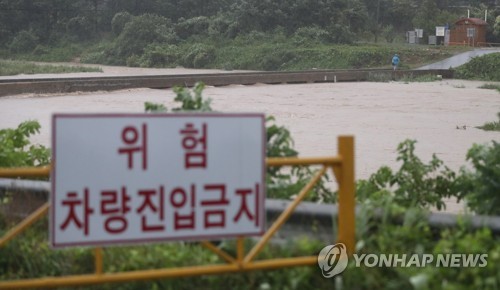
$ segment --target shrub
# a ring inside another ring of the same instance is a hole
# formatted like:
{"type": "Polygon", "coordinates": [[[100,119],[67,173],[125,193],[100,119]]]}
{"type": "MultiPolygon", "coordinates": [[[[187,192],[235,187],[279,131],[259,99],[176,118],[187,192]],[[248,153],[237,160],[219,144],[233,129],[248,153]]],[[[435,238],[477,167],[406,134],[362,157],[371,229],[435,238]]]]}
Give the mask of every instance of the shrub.
{"type": "Polygon", "coordinates": [[[80,54],[80,62],[84,63],[103,64],[107,62],[107,59],[111,57],[110,54],[113,50],[113,43],[111,42],[101,42],[96,45],[88,49],[84,52],[80,54]]]}
{"type": "Polygon", "coordinates": [[[101,52],[92,52],[81,55],[80,62],[84,63],[97,64],[101,63],[105,63],[105,55],[103,51],[99,51],[101,52]]]}
{"type": "Polygon", "coordinates": [[[228,37],[233,38],[237,35],[236,34],[232,35],[230,35],[230,29],[236,25],[238,25],[225,17],[221,15],[216,17],[215,17],[210,20],[208,30],[208,34],[212,37],[218,38],[223,37],[228,37]]]}
{"type": "Polygon", "coordinates": [[[500,84],[485,84],[478,87],[479,88],[486,89],[490,89],[499,91],[500,93],[500,84]]]}
{"type": "Polygon", "coordinates": [[[242,29],[240,24],[237,22],[232,22],[229,26],[226,35],[227,37],[232,39],[237,37],[241,32],[242,29]]]}
{"type": "Polygon", "coordinates": [[[379,66],[382,64],[389,62],[384,60],[387,59],[390,54],[386,51],[375,48],[370,49],[365,48],[363,49],[352,49],[347,52],[347,60],[350,67],[357,68],[371,67],[375,66],[379,66]]]}
{"type": "Polygon", "coordinates": [[[200,16],[184,20],[183,18],[179,19],[175,28],[177,35],[181,38],[185,39],[193,35],[202,35],[207,34],[210,23],[208,18],[204,16],[200,16]]]}
{"type": "Polygon", "coordinates": [[[486,131],[500,131],[500,111],[497,115],[498,117],[498,121],[488,122],[481,126],[475,127],[486,131]]]}
{"type": "Polygon", "coordinates": [[[338,24],[334,24],[333,26],[329,28],[332,40],[336,43],[343,44],[350,44],[354,42],[355,35],[349,30],[349,28],[344,25],[338,24]]]}
{"type": "Polygon", "coordinates": [[[176,36],[170,20],[164,17],[151,14],[145,14],[135,18],[126,24],[122,32],[116,40],[113,49],[114,53],[110,53],[110,55],[115,55],[122,60],[132,55],[142,55],[147,46],[153,44],[170,44],[175,42],[176,36]]]}
{"type": "Polygon", "coordinates": [[[237,37],[237,41],[246,44],[250,44],[267,41],[271,41],[272,37],[272,35],[271,34],[267,34],[263,32],[255,30],[253,30],[245,34],[240,35],[237,37]]]}
{"type": "Polygon", "coordinates": [[[8,43],[9,43],[9,39],[11,38],[11,31],[3,27],[0,27],[0,48],[6,48],[8,43]]]}
{"type": "Polygon", "coordinates": [[[500,15],[496,17],[494,25],[494,29],[493,34],[498,37],[499,35],[500,37],[500,15]]]}
{"type": "Polygon", "coordinates": [[[467,222],[463,222],[454,229],[449,229],[443,230],[440,234],[439,240],[433,249],[433,254],[450,253],[473,254],[487,254],[487,266],[483,268],[475,267],[429,267],[423,268],[419,271],[428,282],[427,283],[430,287],[422,289],[495,289],[499,283],[500,245],[498,238],[493,235],[490,229],[485,228],[474,231],[468,228],[467,222]]]}
{"type": "Polygon", "coordinates": [[[41,45],[37,45],[33,51],[33,55],[35,55],[39,56],[44,55],[50,53],[50,51],[48,47],[41,45]]]}
{"type": "Polygon", "coordinates": [[[50,162],[50,151],[42,145],[31,145],[29,139],[30,136],[40,131],[40,124],[36,121],[27,121],[22,123],[15,129],[0,129],[0,167],[24,167],[46,165],[50,162]]]}
{"type": "Polygon", "coordinates": [[[467,160],[471,162],[474,170],[462,169],[461,183],[460,185],[463,190],[463,195],[467,201],[468,206],[474,211],[480,214],[500,215],[500,143],[494,141],[489,145],[482,145],[474,144],[467,154],[467,160]]]}
{"type": "Polygon", "coordinates": [[[126,24],[132,21],[133,17],[134,16],[127,12],[118,12],[120,13],[116,13],[111,22],[112,30],[112,32],[116,35],[120,35],[124,28],[126,24]]]}
{"type": "Polygon", "coordinates": [[[84,40],[88,39],[92,36],[93,28],[92,24],[89,20],[89,19],[83,16],[79,16],[77,17],[71,18],[68,22],[66,26],[67,33],[72,37],[78,40],[84,40]]]}
{"type": "Polygon", "coordinates": [[[472,58],[472,60],[465,64],[457,68],[455,73],[455,77],[459,78],[468,79],[477,79],[495,81],[500,81],[500,69],[498,69],[500,66],[500,53],[497,52],[477,57],[472,58]]]}
{"type": "Polygon", "coordinates": [[[31,31],[27,31],[23,30],[24,31],[21,31],[15,36],[10,45],[10,50],[13,52],[18,53],[22,53],[31,52],[36,46],[38,42],[38,38],[31,31]]]}
{"type": "Polygon", "coordinates": [[[214,46],[202,44],[198,44],[191,45],[187,51],[183,58],[183,65],[187,67],[200,68],[207,67],[211,62],[215,61],[216,55],[216,50],[214,46]]]}
{"type": "Polygon", "coordinates": [[[135,55],[130,55],[126,60],[126,65],[130,67],[140,67],[141,61],[139,56],[135,55]]]}
{"type": "Polygon", "coordinates": [[[296,30],[297,31],[293,34],[295,38],[302,43],[305,43],[310,41],[322,43],[326,43],[331,41],[332,39],[330,34],[328,31],[321,28],[317,26],[310,26],[308,27],[302,27],[296,30]]]}
{"type": "Polygon", "coordinates": [[[175,67],[180,54],[178,47],[174,45],[168,45],[164,46],[156,45],[152,45],[147,47],[143,55],[141,56],[140,61],[141,66],[146,67],[175,67]]]}
{"type": "Polygon", "coordinates": [[[396,36],[396,32],[393,26],[392,25],[388,25],[383,28],[382,33],[387,42],[390,43],[394,42],[394,40],[396,36]]]}
{"type": "Polygon", "coordinates": [[[282,69],[286,64],[288,62],[295,58],[296,55],[294,51],[290,50],[275,50],[271,51],[262,57],[260,61],[262,68],[269,71],[282,69]]]}
{"type": "Polygon", "coordinates": [[[427,208],[434,207],[439,210],[446,208],[443,199],[452,196],[456,197],[460,195],[460,187],[457,182],[456,174],[447,167],[434,155],[428,164],[423,163],[414,153],[416,140],[407,140],[399,144],[397,160],[402,162],[401,166],[398,171],[394,172],[388,167],[384,166],[382,167],[366,181],[359,182],[357,192],[357,198],[361,201],[370,199],[371,200],[386,199],[389,195],[393,203],[407,208],[412,207],[418,207],[427,208]]]}

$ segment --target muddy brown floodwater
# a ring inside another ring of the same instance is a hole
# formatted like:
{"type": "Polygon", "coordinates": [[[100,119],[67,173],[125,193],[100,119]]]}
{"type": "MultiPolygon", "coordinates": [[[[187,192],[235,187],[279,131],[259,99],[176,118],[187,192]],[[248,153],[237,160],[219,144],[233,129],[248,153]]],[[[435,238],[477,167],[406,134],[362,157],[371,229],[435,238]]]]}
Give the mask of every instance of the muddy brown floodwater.
{"type": "MultiPolygon", "coordinates": [[[[396,170],[400,164],[396,160],[396,146],[405,139],[417,139],[416,153],[425,162],[429,161],[434,153],[451,169],[457,170],[466,164],[466,153],[473,143],[487,143],[493,140],[500,142],[500,133],[483,131],[474,127],[497,119],[496,113],[500,111],[500,93],[494,90],[478,89],[482,82],[455,80],[445,80],[436,82],[410,83],[393,82],[387,83],[340,83],[269,85],[207,87],[203,95],[211,98],[213,109],[224,112],[261,112],[275,116],[277,124],[287,127],[291,132],[301,156],[330,156],[336,154],[337,136],[346,134],[355,136],[356,158],[356,178],[366,179],[382,165],[387,165],[396,170]]],[[[174,94],[171,90],[134,89],[109,92],[79,93],[52,95],[20,95],[0,98],[0,128],[16,127],[20,122],[31,119],[40,121],[42,128],[41,133],[32,138],[33,142],[50,146],[50,119],[52,114],[58,112],[143,112],[145,101],[162,103],[170,108],[178,106],[173,102],[174,94]]],[[[462,206],[448,200],[447,211],[456,212],[461,210],[462,206]]]]}

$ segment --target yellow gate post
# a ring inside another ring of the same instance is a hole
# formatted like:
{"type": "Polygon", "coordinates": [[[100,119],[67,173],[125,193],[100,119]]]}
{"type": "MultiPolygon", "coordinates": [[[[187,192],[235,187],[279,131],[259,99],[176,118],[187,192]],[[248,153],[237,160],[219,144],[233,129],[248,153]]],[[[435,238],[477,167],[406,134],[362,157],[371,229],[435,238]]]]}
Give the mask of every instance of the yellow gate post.
{"type": "Polygon", "coordinates": [[[342,166],[338,179],[339,186],[338,205],[338,225],[339,233],[338,242],[345,243],[348,255],[353,255],[355,248],[355,194],[354,143],[354,137],[350,136],[340,136],[338,139],[338,152],[342,159],[342,166]]]}

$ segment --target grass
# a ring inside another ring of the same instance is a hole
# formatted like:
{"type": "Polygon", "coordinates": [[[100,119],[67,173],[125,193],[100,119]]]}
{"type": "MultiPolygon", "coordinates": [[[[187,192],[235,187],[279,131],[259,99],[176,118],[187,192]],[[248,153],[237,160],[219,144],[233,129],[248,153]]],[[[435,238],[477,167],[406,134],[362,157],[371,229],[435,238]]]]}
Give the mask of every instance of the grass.
{"type": "Polygon", "coordinates": [[[457,68],[455,72],[455,78],[470,79],[490,81],[500,81],[500,70],[498,69],[500,66],[500,52],[496,52],[472,58],[472,60],[465,64],[457,68]]]}
{"type": "Polygon", "coordinates": [[[496,90],[500,92],[500,84],[495,84],[487,83],[489,84],[485,84],[477,88],[485,89],[489,89],[496,90]]]}
{"type": "Polygon", "coordinates": [[[286,71],[320,69],[391,68],[391,57],[397,52],[401,57],[401,69],[409,69],[421,66],[426,63],[438,61],[444,59],[462,51],[455,48],[428,46],[423,45],[419,46],[402,44],[360,43],[354,43],[350,45],[330,43],[317,40],[306,39],[296,36],[290,36],[280,33],[250,33],[244,35],[240,35],[233,39],[204,37],[206,36],[193,37],[179,43],[171,44],[151,44],[144,47],[144,53],[137,55],[126,56],[117,54],[117,48],[108,40],[86,47],[79,56],[84,63],[96,63],[114,65],[125,65],[147,67],[173,67],[180,66],[192,68],[221,69],[231,70],[236,69],[274,71],[286,71]]]}
{"type": "MultiPolygon", "coordinates": [[[[24,231],[21,238],[16,238],[0,249],[1,264],[0,281],[59,276],[90,274],[94,270],[93,253],[92,249],[81,247],[71,248],[55,251],[51,249],[47,240],[47,219],[43,219],[24,231]]],[[[332,283],[320,275],[318,267],[297,267],[272,271],[259,271],[226,275],[213,275],[197,276],[185,279],[178,278],[144,281],[132,281],[127,283],[92,286],[68,287],[63,289],[86,289],[91,290],[106,289],[220,289],[221,284],[227,289],[263,289],[259,286],[265,282],[277,285],[272,289],[325,289],[332,283]]],[[[105,261],[103,270],[107,273],[112,273],[150,269],[155,269],[220,264],[221,260],[216,255],[205,249],[196,242],[181,242],[144,245],[138,245],[114,247],[108,247],[103,251],[105,261]]],[[[275,244],[268,244],[259,255],[263,258],[305,256],[315,255],[324,246],[322,242],[303,236],[288,241],[282,246],[275,244]]],[[[223,240],[217,247],[235,257],[236,242],[230,240],[223,240]]],[[[247,238],[244,245],[247,252],[256,243],[247,238]]],[[[0,216],[0,230],[5,230],[7,226],[0,216]]]]}
{"type": "Polygon", "coordinates": [[[23,61],[0,60],[0,75],[3,76],[9,75],[28,74],[37,74],[60,73],[87,72],[102,72],[102,69],[97,67],[72,66],[54,65],[40,65],[29,62],[23,61]]]}
{"type": "MultiPolygon", "coordinates": [[[[500,133],[500,111],[497,115],[498,117],[498,121],[488,122],[481,126],[477,126],[476,128],[481,129],[487,131],[499,131],[500,133]]],[[[496,84],[488,83],[489,84],[484,84],[478,87],[479,88],[484,89],[488,89],[497,90],[499,93],[500,91],[500,84],[496,84]]]]}
{"type": "Polygon", "coordinates": [[[377,44],[360,44],[346,45],[303,43],[294,42],[294,39],[285,39],[277,44],[270,41],[261,42],[257,40],[247,43],[237,40],[217,48],[218,53],[215,63],[219,68],[223,68],[225,63],[230,63],[233,69],[283,70],[324,69],[383,68],[391,68],[390,60],[393,54],[397,52],[401,55],[402,63],[402,68],[411,68],[418,67],[425,63],[437,61],[453,55],[456,51],[439,48],[429,48],[425,46],[417,47],[402,45],[397,46],[377,44]]]}
{"type": "MultiPolygon", "coordinates": [[[[111,39],[105,39],[79,43],[71,43],[67,41],[61,41],[50,46],[39,45],[32,53],[14,54],[6,50],[0,50],[0,58],[14,58],[18,60],[50,62],[55,61],[68,61],[79,57],[83,63],[88,63],[150,67],[175,67],[180,66],[192,68],[223,69],[231,70],[236,69],[274,71],[285,71],[319,69],[332,69],[391,68],[390,59],[395,52],[401,56],[401,69],[409,69],[422,66],[424,64],[441,60],[462,51],[462,48],[421,45],[417,46],[400,43],[354,43],[350,45],[329,43],[293,36],[288,36],[282,33],[251,33],[247,35],[240,35],[233,39],[202,37],[191,38],[176,44],[166,44],[145,45],[145,50],[142,55],[120,56],[116,53],[116,47],[111,39]]],[[[435,81],[436,79],[422,78],[403,79],[408,82],[435,81]]],[[[16,71],[3,74],[33,73],[28,67],[24,71],[16,71]]],[[[387,81],[385,76],[371,76],[382,81],[387,81]]]]}
{"type": "Polygon", "coordinates": [[[282,33],[251,33],[240,35],[233,39],[221,38],[213,38],[206,36],[193,37],[179,43],[150,45],[144,44],[145,52],[141,55],[133,55],[138,61],[129,63],[130,56],[117,56],[112,38],[106,38],[85,42],[77,43],[66,40],[61,40],[48,46],[38,45],[31,53],[15,54],[5,49],[0,49],[0,59],[13,59],[29,61],[52,62],[67,62],[79,57],[83,63],[92,63],[116,65],[134,65],[148,67],[174,67],[179,66],[201,68],[264,70],[268,71],[275,70],[284,71],[318,69],[391,68],[390,59],[395,52],[401,56],[401,69],[409,69],[417,67],[449,57],[464,50],[462,48],[421,45],[417,46],[400,43],[354,43],[350,45],[329,43],[295,36],[288,36],[282,33]],[[209,50],[199,49],[207,46],[209,50]]]}
{"type": "Polygon", "coordinates": [[[498,121],[488,122],[481,126],[476,127],[476,128],[481,129],[487,131],[500,131],[500,111],[497,115],[498,117],[498,121]]]}
{"type": "Polygon", "coordinates": [[[414,76],[410,75],[406,76],[400,79],[399,81],[406,82],[432,82],[437,81],[442,79],[438,77],[439,76],[428,74],[424,75],[414,76]]]}

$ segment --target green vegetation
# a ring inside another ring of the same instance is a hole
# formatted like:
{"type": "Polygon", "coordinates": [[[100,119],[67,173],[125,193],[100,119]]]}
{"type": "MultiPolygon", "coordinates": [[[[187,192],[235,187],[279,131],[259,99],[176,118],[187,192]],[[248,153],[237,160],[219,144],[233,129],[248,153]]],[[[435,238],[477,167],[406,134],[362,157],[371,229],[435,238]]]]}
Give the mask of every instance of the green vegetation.
{"type": "MultiPolygon", "coordinates": [[[[242,289],[398,289],[404,287],[411,289],[494,289],[500,280],[500,240],[487,229],[471,230],[466,220],[457,228],[443,230],[437,233],[431,230],[425,219],[425,212],[415,209],[410,210],[386,202],[384,209],[385,214],[382,220],[373,218],[374,206],[367,203],[362,205],[363,209],[357,219],[358,254],[386,253],[409,254],[420,253],[488,253],[488,266],[484,268],[436,268],[431,266],[423,268],[416,267],[402,268],[355,267],[353,258],[343,274],[334,279],[324,279],[317,267],[302,267],[234,274],[123,283],[81,287],[79,289],[217,289],[223,287],[242,289]],[[402,224],[395,224],[392,220],[397,218],[402,220],[402,224]]],[[[92,273],[93,269],[93,253],[90,249],[76,248],[61,250],[54,250],[49,247],[47,241],[47,221],[43,221],[23,234],[22,238],[13,240],[0,250],[0,276],[2,280],[12,279],[92,273]]],[[[167,243],[154,245],[108,248],[104,250],[104,272],[130,271],[148,268],[186,266],[198,264],[202,265],[221,262],[214,254],[194,243],[167,243]]],[[[259,255],[259,259],[316,254],[325,245],[310,238],[300,237],[282,246],[270,245],[259,255]]],[[[217,246],[235,256],[235,246],[233,241],[225,241],[217,246]]],[[[247,241],[245,247],[248,251],[253,242],[247,241]]]]}
{"type": "Polygon", "coordinates": [[[476,128],[482,129],[486,131],[500,131],[500,113],[497,114],[499,120],[498,121],[488,122],[481,126],[479,126],[476,128]]]}
{"type": "Polygon", "coordinates": [[[358,43],[349,45],[326,42],[309,31],[300,30],[292,35],[287,35],[282,29],[271,32],[253,32],[232,38],[220,39],[215,36],[199,36],[181,40],[162,22],[169,21],[160,17],[157,24],[152,21],[156,18],[136,17],[140,19],[129,24],[130,30],[124,29],[118,36],[98,42],[83,42],[79,45],[72,43],[59,42],[49,45],[38,45],[33,52],[14,53],[0,49],[0,57],[36,61],[70,61],[77,58],[83,63],[133,66],[138,67],[167,67],[212,68],[231,70],[235,69],[258,70],[296,70],[311,69],[390,68],[390,56],[397,52],[401,57],[403,62],[401,67],[407,69],[443,59],[465,49],[461,47],[416,46],[400,44],[368,44],[358,43]],[[156,34],[138,34],[138,31],[151,31],[154,27],[162,27],[156,34]],[[139,20],[148,19],[146,23],[139,20]],[[146,27],[135,27],[139,25],[146,27]]]}
{"type": "MultiPolygon", "coordinates": [[[[435,26],[453,22],[463,16],[463,9],[444,1],[410,0],[384,0],[380,1],[362,0],[332,0],[320,3],[303,0],[263,3],[259,0],[241,0],[229,3],[223,0],[206,1],[198,0],[159,0],[127,1],[61,0],[53,2],[37,1],[33,2],[0,0],[0,57],[42,61],[66,61],[79,58],[86,63],[93,63],[153,67],[175,67],[271,70],[296,70],[300,69],[389,67],[391,55],[397,52],[401,55],[404,69],[444,58],[463,48],[451,48],[402,45],[405,32],[417,28],[424,28],[424,39],[433,32],[435,26]]],[[[471,10],[472,17],[482,17],[487,8],[492,27],[499,10],[489,1],[483,0],[475,2],[471,10]]],[[[494,42],[500,39],[493,31],[488,31],[488,41],[494,42]]]]}
{"type": "Polygon", "coordinates": [[[108,43],[107,39],[98,40],[91,40],[81,41],[61,39],[48,43],[39,43],[33,50],[16,52],[8,48],[2,48],[0,45],[0,58],[5,59],[30,61],[45,62],[73,62],[78,61],[79,57],[90,49],[97,49],[108,43]]]}
{"type": "Polygon", "coordinates": [[[472,169],[462,168],[459,172],[455,172],[446,167],[443,162],[434,155],[428,164],[423,163],[414,153],[416,141],[412,140],[407,140],[398,145],[398,155],[397,160],[403,162],[398,171],[394,172],[388,167],[382,167],[367,180],[358,181],[357,196],[359,202],[368,201],[378,203],[390,200],[390,204],[396,204],[405,208],[421,208],[426,209],[435,208],[439,210],[445,208],[444,199],[454,197],[459,201],[464,199],[469,209],[477,214],[500,215],[500,198],[497,193],[500,192],[500,172],[499,168],[500,160],[500,143],[494,141],[490,144],[476,144],[468,151],[466,158],[472,165],[472,169]]]}
{"type": "Polygon", "coordinates": [[[411,76],[406,76],[399,80],[399,81],[406,82],[432,82],[442,80],[436,75],[429,74],[427,75],[420,75],[416,76],[410,75],[411,76]]]}
{"type": "MultiPolygon", "coordinates": [[[[126,35],[120,34],[115,42],[89,49],[82,55],[81,62],[148,67],[175,67],[180,66],[194,68],[214,68],[230,70],[235,69],[260,70],[281,70],[328,69],[335,68],[339,69],[358,68],[390,67],[390,56],[397,52],[404,61],[404,67],[408,68],[448,57],[464,48],[436,47],[419,47],[406,45],[366,44],[354,44],[350,45],[334,44],[322,41],[319,36],[304,35],[301,30],[292,35],[288,35],[282,30],[267,33],[257,32],[237,36],[233,39],[219,39],[207,37],[193,37],[183,41],[176,40],[170,33],[167,40],[152,36],[146,41],[147,45],[138,48],[133,52],[131,48],[123,51],[117,43],[133,42],[139,35],[132,33],[126,35]]],[[[160,20],[156,26],[162,25],[160,20]]]]}
{"type": "Polygon", "coordinates": [[[496,90],[500,92],[500,84],[485,84],[481,86],[478,88],[487,89],[491,89],[496,90]]]}
{"type": "Polygon", "coordinates": [[[29,167],[46,165],[50,163],[50,151],[43,146],[30,144],[29,137],[34,134],[39,133],[40,125],[37,121],[27,121],[22,123],[15,129],[0,129],[0,167],[29,167]]]}
{"type": "MultiPolygon", "coordinates": [[[[48,165],[50,162],[50,150],[44,146],[31,144],[29,137],[39,132],[40,124],[36,121],[26,121],[18,125],[18,127],[14,129],[0,129],[0,168],[9,167],[31,167],[48,165]]],[[[19,200],[19,204],[31,204],[31,200],[28,202],[19,198],[14,202],[15,197],[13,192],[7,191],[0,189],[0,236],[2,236],[6,228],[4,223],[7,222],[2,220],[2,211],[1,209],[7,205],[12,205],[19,200]]],[[[0,266],[0,276],[2,276],[2,266],[0,266]]],[[[2,257],[0,257],[0,264],[2,264],[2,257]]]]}
{"type": "MultiPolygon", "coordinates": [[[[500,111],[497,115],[498,117],[498,121],[488,122],[481,126],[475,127],[486,131],[500,131],[500,111]]],[[[498,84],[485,84],[481,86],[478,88],[489,89],[494,89],[500,92],[500,85],[498,84]]]]}
{"type": "Polygon", "coordinates": [[[351,260],[347,268],[337,280],[342,286],[333,289],[465,289],[471,289],[475,287],[479,289],[494,289],[500,280],[498,264],[500,247],[498,237],[494,237],[488,229],[471,230],[466,218],[458,227],[454,228],[441,230],[431,229],[426,219],[427,213],[417,208],[407,208],[396,205],[390,199],[381,204],[373,204],[368,200],[361,205],[362,209],[356,219],[357,247],[357,254],[364,254],[395,253],[403,255],[430,253],[434,254],[453,253],[488,253],[488,266],[484,268],[437,268],[432,266],[422,267],[395,268],[356,266],[351,260]],[[382,209],[383,215],[382,219],[372,219],[374,208],[382,209]],[[401,223],[394,223],[397,219],[401,223]]]}
{"type": "Polygon", "coordinates": [[[359,181],[357,191],[357,197],[360,201],[369,200],[379,200],[390,199],[392,203],[397,204],[406,208],[429,208],[433,207],[439,210],[444,209],[445,205],[443,199],[453,196],[458,197],[461,189],[455,184],[456,180],[456,174],[444,165],[442,161],[433,155],[432,159],[428,164],[424,164],[415,154],[415,147],[416,141],[412,140],[407,140],[398,145],[398,155],[397,160],[402,162],[400,169],[394,173],[389,167],[383,166],[367,180],[363,180],[359,181]]]}
{"type": "MultiPolygon", "coordinates": [[[[2,280],[76,274],[87,274],[93,272],[93,251],[83,248],[76,248],[64,250],[54,250],[49,247],[47,241],[47,221],[37,223],[36,227],[27,231],[21,239],[15,239],[0,250],[0,279],[2,280]]],[[[272,271],[264,271],[214,276],[209,275],[198,277],[113,284],[107,284],[96,286],[78,287],[78,289],[111,289],[129,290],[138,289],[218,289],[222,287],[230,289],[256,289],[268,287],[275,289],[318,289],[325,288],[332,282],[326,279],[318,279],[316,269],[311,267],[299,267],[272,271]]],[[[165,267],[176,267],[224,263],[213,254],[196,243],[165,243],[155,245],[108,248],[104,249],[104,271],[114,273],[121,271],[129,271],[165,267]]],[[[288,243],[286,247],[274,246],[268,247],[258,256],[265,259],[273,257],[287,257],[301,255],[313,255],[317,249],[322,247],[319,242],[304,237],[293,242],[288,243]]],[[[231,241],[225,241],[217,246],[235,256],[235,243],[231,241]]],[[[248,240],[245,249],[249,250],[251,244],[248,240]]],[[[74,287],[69,287],[61,289],[74,289],[74,287]]],[[[1,223],[0,228],[5,228],[1,223]]]]}
{"type": "Polygon", "coordinates": [[[461,174],[458,178],[458,184],[462,191],[460,197],[465,198],[470,209],[480,214],[493,215],[500,215],[500,197],[498,193],[500,192],[500,162],[500,143],[493,141],[491,145],[482,145],[476,144],[467,152],[467,160],[472,163],[474,170],[461,169],[461,174]]]}
{"type": "Polygon", "coordinates": [[[490,81],[500,81],[500,70],[498,69],[500,66],[500,53],[492,53],[481,56],[473,58],[471,61],[457,68],[455,74],[455,78],[472,79],[490,81]]]}
{"type": "Polygon", "coordinates": [[[0,60],[0,76],[8,75],[27,74],[37,74],[60,73],[87,72],[102,72],[101,68],[91,67],[78,66],[50,65],[43,65],[22,61],[18,61],[0,60]]]}
{"type": "MultiPolygon", "coordinates": [[[[81,289],[218,289],[222,286],[241,289],[315,289],[322,288],[345,289],[432,289],[494,289],[500,282],[500,240],[487,229],[472,230],[465,216],[458,227],[441,230],[431,229],[426,218],[429,207],[439,205],[444,197],[456,194],[451,189],[461,189],[465,178],[472,182],[468,184],[475,192],[465,196],[478,211],[494,209],[497,215],[500,199],[492,193],[498,192],[498,181],[500,174],[496,168],[499,163],[500,144],[496,143],[492,146],[474,146],[467,156],[473,161],[475,170],[462,177],[456,176],[435,157],[429,164],[422,163],[414,153],[415,141],[406,141],[398,146],[398,159],[401,163],[400,170],[394,173],[383,167],[366,181],[360,181],[358,187],[357,202],[361,209],[356,218],[357,254],[387,253],[405,255],[428,253],[488,254],[488,265],[484,268],[473,268],[397,267],[393,268],[379,267],[355,267],[355,262],[352,258],[342,275],[332,279],[324,279],[316,267],[303,267],[277,270],[221,275],[81,287],[81,289]],[[384,213],[376,218],[375,211],[384,213]]],[[[2,280],[89,273],[93,271],[93,254],[91,250],[83,248],[60,250],[50,250],[47,241],[47,222],[46,218],[23,234],[22,238],[15,239],[0,249],[0,276],[2,280]]],[[[203,265],[220,262],[218,257],[194,243],[167,243],[154,245],[106,248],[104,252],[105,261],[104,268],[106,272],[130,271],[147,268],[185,266],[197,264],[203,265]]],[[[283,245],[271,245],[260,255],[259,259],[317,254],[324,245],[310,237],[298,237],[283,245]]],[[[222,241],[218,247],[234,255],[235,251],[234,241],[222,241]]],[[[0,236],[10,226],[0,217],[0,236]]],[[[247,251],[254,242],[248,239],[245,246],[247,251]]]]}

